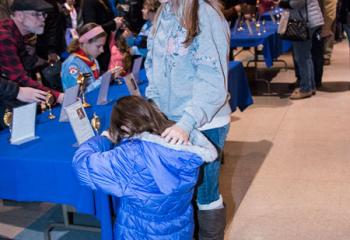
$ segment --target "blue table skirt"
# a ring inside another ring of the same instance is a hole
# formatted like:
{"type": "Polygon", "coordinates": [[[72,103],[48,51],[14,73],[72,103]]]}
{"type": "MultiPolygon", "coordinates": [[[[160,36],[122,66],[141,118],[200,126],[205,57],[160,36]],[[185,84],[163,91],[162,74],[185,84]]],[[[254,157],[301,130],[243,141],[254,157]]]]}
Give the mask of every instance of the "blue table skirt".
{"type": "Polygon", "coordinates": [[[228,86],[229,92],[231,96],[230,101],[230,105],[233,113],[235,111],[237,107],[242,111],[243,111],[249,106],[254,103],[253,102],[253,101],[247,77],[245,71],[241,62],[239,61],[231,61],[229,64],[228,82],[228,86]]]}
{"type": "MultiPolygon", "coordinates": [[[[101,235],[103,240],[109,240],[113,239],[113,227],[112,218],[114,211],[109,196],[101,192],[94,192],[78,183],[71,165],[73,156],[76,149],[72,146],[76,141],[69,122],[60,123],[58,121],[61,108],[57,107],[52,110],[57,117],[54,121],[47,118],[48,112],[41,114],[37,117],[36,129],[36,133],[40,138],[31,142],[18,146],[10,145],[8,140],[9,134],[8,129],[0,132],[0,144],[1,148],[0,161],[0,199],[10,199],[20,201],[42,201],[70,205],[76,208],[78,212],[95,215],[100,221],[102,230],[101,235]]],[[[231,93],[231,105],[235,110],[237,105],[242,111],[252,103],[250,92],[244,70],[240,62],[230,62],[229,88],[231,93]]],[[[113,101],[106,105],[102,106],[96,106],[98,91],[94,91],[87,95],[87,101],[94,105],[86,110],[87,115],[91,119],[94,112],[101,118],[101,130],[108,127],[113,101]]],[[[129,95],[126,85],[111,85],[108,99],[115,100],[127,95],[129,95]]],[[[147,81],[144,71],[140,75],[141,80],[140,89],[143,94],[147,85],[147,81]]]]}
{"type": "Polygon", "coordinates": [[[291,42],[283,40],[279,37],[277,33],[277,29],[278,25],[270,21],[266,21],[265,26],[266,31],[267,32],[263,33],[263,26],[260,27],[261,36],[257,36],[256,27],[251,24],[253,32],[252,36],[250,35],[245,24],[243,26],[246,28],[240,32],[231,29],[231,41],[230,43],[232,48],[237,47],[258,47],[259,45],[263,45],[263,54],[266,66],[271,68],[273,65],[273,60],[278,58],[282,54],[290,50],[291,46],[291,42]]]}
{"type": "MultiPolygon", "coordinates": [[[[40,138],[34,141],[18,146],[10,145],[8,141],[9,134],[8,130],[0,131],[0,144],[1,148],[0,161],[0,199],[10,199],[20,201],[43,201],[70,205],[76,208],[78,212],[95,215],[100,221],[102,229],[102,239],[107,240],[113,239],[112,224],[112,209],[110,205],[109,196],[101,192],[94,192],[87,188],[79,185],[71,165],[73,155],[76,149],[72,146],[76,141],[69,122],[62,123],[58,122],[59,115],[61,107],[53,108],[53,113],[58,117],[54,120],[49,120],[47,111],[37,117],[36,133],[40,138]]],[[[113,102],[104,106],[95,106],[86,109],[87,114],[91,120],[94,111],[100,116],[102,125],[100,129],[105,129],[108,125],[113,102]]],[[[128,92],[125,84],[111,86],[109,93],[109,99],[116,99],[128,95],[128,92]]],[[[98,91],[94,91],[87,95],[87,99],[89,103],[96,103],[98,91]]],[[[144,94],[146,84],[139,86],[144,94]]]]}

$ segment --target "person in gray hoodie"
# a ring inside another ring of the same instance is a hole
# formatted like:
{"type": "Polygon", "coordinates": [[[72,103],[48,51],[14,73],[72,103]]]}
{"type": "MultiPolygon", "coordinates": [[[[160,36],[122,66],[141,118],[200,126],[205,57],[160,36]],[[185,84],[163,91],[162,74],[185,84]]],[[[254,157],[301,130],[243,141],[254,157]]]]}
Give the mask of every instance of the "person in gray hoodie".
{"type": "Polygon", "coordinates": [[[313,36],[316,30],[324,24],[324,20],[318,0],[291,0],[279,2],[281,7],[289,9],[290,13],[290,18],[299,19],[305,19],[307,22],[309,33],[310,38],[304,41],[293,42],[293,47],[294,59],[297,65],[297,67],[300,73],[300,86],[294,90],[290,97],[293,100],[306,98],[311,96],[316,93],[316,87],[314,77],[314,69],[311,51],[312,47],[312,40],[311,36],[313,36]]]}
{"type": "MultiPolygon", "coordinates": [[[[148,36],[148,52],[145,64],[146,71],[149,84],[146,90],[146,96],[154,101],[167,116],[176,123],[164,131],[162,135],[167,142],[180,144],[188,142],[188,138],[193,130],[198,129],[221,151],[224,146],[225,139],[229,129],[231,109],[228,103],[229,95],[227,89],[227,84],[229,48],[229,27],[221,11],[218,0],[160,0],[161,4],[158,14],[154,21],[153,29],[148,36]]],[[[219,189],[220,158],[203,166],[203,176],[198,186],[197,197],[199,232],[199,239],[224,239],[225,219],[225,211],[222,196],[219,189]]]]}

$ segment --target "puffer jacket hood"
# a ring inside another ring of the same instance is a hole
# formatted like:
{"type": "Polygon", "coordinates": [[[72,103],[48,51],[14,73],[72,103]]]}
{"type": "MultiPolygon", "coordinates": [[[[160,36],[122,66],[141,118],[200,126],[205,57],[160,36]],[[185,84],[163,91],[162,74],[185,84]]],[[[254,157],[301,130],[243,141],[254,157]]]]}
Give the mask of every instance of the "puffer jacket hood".
{"type": "Polygon", "coordinates": [[[205,148],[201,146],[193,145],[175,145],[165,142],[164,139],[157,135],[154,135],[146,132],[132,138],[134,141],[138,139],[141,140],[141,148],[145,153],[145,162],[161,192],[168,194],[176,192],[185,191],[192,187],[191,183],[193,182],[192,176],[188,176],[187,172],[182,170],[189,168],[197,168],[204,162],[202,161],[209,162],[216,159],[217,153],[215,149],[212,145],[208,145],[209,148],[205,148]],[[178,151],[176,154],[170,154],[170,149],[178,151]],[[187,160],[192,159],[191,162],[187,160]]]}

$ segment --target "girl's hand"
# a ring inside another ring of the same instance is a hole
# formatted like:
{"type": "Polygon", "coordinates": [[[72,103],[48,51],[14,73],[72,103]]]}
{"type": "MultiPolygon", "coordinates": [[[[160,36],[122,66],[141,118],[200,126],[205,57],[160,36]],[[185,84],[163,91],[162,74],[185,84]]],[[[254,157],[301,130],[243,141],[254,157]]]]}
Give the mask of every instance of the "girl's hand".
{"type": "Polygon", "coordinates": [[[114,19],[114,20],[116,24],[117,30],[118,28],[119,30],[120,26],[121,28],[124,22],[123,17],[117,17],[115,18],[114,19]]]}
{"type": "Polygon", "coordinates": [[[114,79],[120,76],[123,71],[125,71],[122,69],[124,68],[120,66],[116,66],[115,68],[109,70],[109,71],[112,75],[113,80],[114,79]]]}
{"type": "Polygon", "coordinates": [[[181,128],[175,124],[175,125],[172,126],[166,129],[165,130],[162,134],[161,137],[162,137],[166,140],[165,141],[171,144],[189,144],[189,135],[181,128]]]}

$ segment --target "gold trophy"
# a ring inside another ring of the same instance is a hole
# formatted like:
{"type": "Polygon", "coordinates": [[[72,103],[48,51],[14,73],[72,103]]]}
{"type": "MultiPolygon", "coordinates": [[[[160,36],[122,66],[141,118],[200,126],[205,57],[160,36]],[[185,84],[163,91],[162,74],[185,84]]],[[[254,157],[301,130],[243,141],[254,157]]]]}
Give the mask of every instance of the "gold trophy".
{"type": "Polygon", "coordinates": [[[97,135],[99,134],[99,130],[101,125],[101,122],[99,116],[95,113],[94,112],[93,117],[91,120],[91,124],[97,135]]]}
{"type": "Polygon", "coordinates": [[[86,77],[81,73],[79,73],[77,80],[78,85],[79,83],[81,98],[82,96],[82,106],[85,108],[91,107],[91,105],[90,104],[86,102],[85,93],[86,77]]]}
{"type": "Polygon", "coordinates": [[[261,35],[261,31],[260,28],[261,30],[261,25],[259,19],[255,24],[257,35],[260,36],[261,35]]]}
{"type": "Polygon", "coordinates": [[[6,126],[9,127],[10,133],[11,131],[11,129],[13,117],[13,113],[8,109],[6,109],[3,117],[3,121],[6,126]]]}
{"type": "Polygon", "coordinates": [[[263,33],[266,33],[266,26],[265,25],[266,23],[264,18],[262,21],[263,31],[263,33]]]}
{"type": "Polygon", "coordinates": [[[52,106],[54,102],[54,97],[50,91],[49,91],[46,96],[45,103],[49,109],[49,113],[48,118],[51,120],[56,118],[56,116],[52,114],[52,106]]]}

